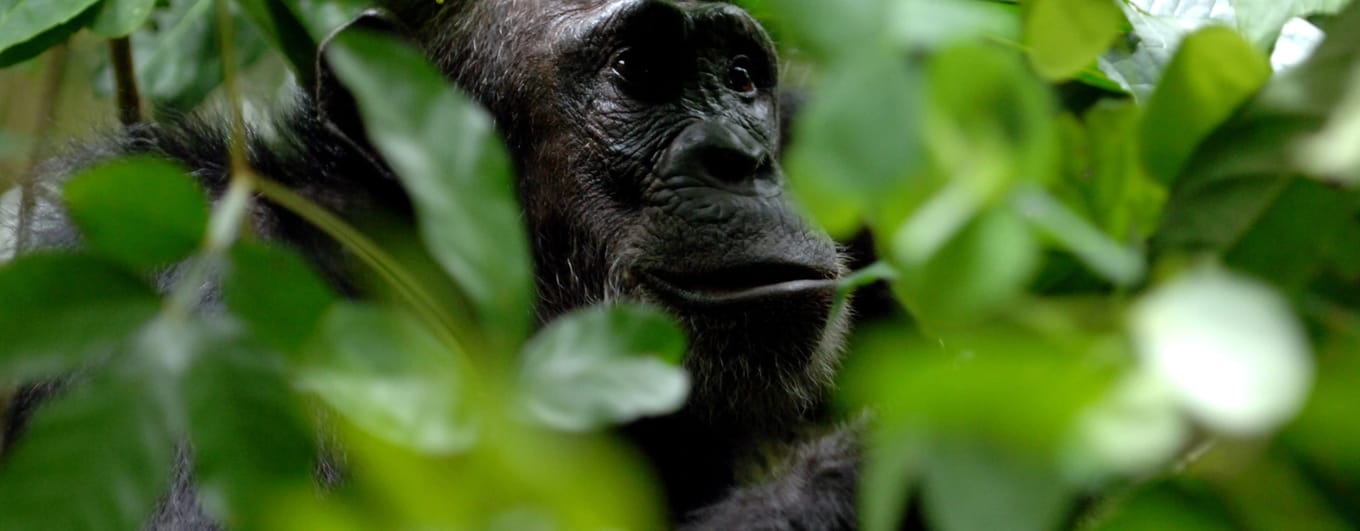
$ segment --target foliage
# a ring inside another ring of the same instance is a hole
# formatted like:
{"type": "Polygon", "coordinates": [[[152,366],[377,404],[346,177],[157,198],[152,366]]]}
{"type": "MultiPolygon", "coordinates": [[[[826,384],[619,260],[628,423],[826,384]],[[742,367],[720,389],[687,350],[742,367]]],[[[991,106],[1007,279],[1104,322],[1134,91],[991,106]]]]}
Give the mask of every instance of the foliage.
{"type": "MultiPolygon", "coordinates": [[[[906,311],[856,331],[838,399],[847,415],[872,410],[860,520],[866,529],[894,529],[916,492],[925,518],[938,529],[1279,528],[1302,522],[1335,528],[1360,527],[1360,431],[1349,428],[1360,382],[1360,156],[1360,33],[1360,5],[1344,1],[940,0],[746,0],[776,37],[809,96],[784,159],[793,192],[809,215],[839,238],[867,229],[881,261],[845,280],[843,293],[882,279],[906,311]],[[1073,90],[1094,96],[1085,104],[1055,97],[1073,90]]],[[[368,135],[416,200],[420,245],[434,258],[434,272],[412,269],[387,245],[238,164],[226,193],[211,203],[184,170],[154,159],[124,159],[90,168],[64,185],[64,201],[88,244],[80,251],[27,253],[0,268],[0,384],[64,376],[77,382],[39,415],[0,468],[0,529],[137,528],[154,507],[178,452],[192,447],[207,510],[233,527],[294,529],[395,527],[654,528],[663,516],[646,470],[605,428],[680,407],[688,388],[679,328],[653,309],[629,305],[585,309],[530,331],[531,267],[504,153],[487,117],[408,46],[369,36],[341,32],[323,55],[356,98],[368,135]],[[242,218],[255,192],[291,210],[338,240],[369,268],[385,296],[362,302],[341,299],[295,252],[253,239],[242,218]],[[349,453],[354,480],[332,495],[316,497],[310,478],[318,416],[349,453]],[[204,283],[221,284],[221,308],[200,308],[204,283]],[[151,273],[168,271],[169,286],[151,286],[151,273]]],[[[85,27],[101,38],[129,39],[137,55],[136,78],[159,113],[242,103],[217,88],[238,69],[270,61],[289,65],[302,86],[312,83],[320,44],[367,6],[360,0],[0,0],[0,63],[20,71],[85,27]]],[[[17,178],[0,208],[15,208],[43,188],[17,178]]],[[[5,234],[0,247],[25,242],[24,234],[5,234]]]]}

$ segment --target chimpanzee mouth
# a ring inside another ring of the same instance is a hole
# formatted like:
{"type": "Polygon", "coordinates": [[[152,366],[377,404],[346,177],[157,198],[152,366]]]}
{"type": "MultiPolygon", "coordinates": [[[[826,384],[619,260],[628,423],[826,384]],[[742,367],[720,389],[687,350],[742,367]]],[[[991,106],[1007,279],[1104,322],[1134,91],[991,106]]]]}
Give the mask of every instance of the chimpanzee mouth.
{"type": "Polygon", "coordinates": [[[822,294],[828,295],[834,292],[837,282],[837,273],[802,264],[780,263],[752,263],[702,271],[671,271],[656,269],[641,270],[639,277],[646,286],[660,295],[694,304],[722,304],[751,302],[771,297],[822,294]]]}

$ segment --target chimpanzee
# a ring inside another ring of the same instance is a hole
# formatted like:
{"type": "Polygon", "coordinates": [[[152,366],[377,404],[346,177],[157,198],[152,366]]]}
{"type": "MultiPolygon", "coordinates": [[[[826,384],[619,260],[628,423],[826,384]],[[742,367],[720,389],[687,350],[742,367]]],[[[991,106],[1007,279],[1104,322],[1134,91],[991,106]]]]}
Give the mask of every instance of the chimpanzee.
{"type": "MultiPolygon", "coordinates": [[[[694,378],[693,396],[682,412],[629,425],[625,431],[651,459],[662,479],[676,524],[697,529],[836,529],[853,527],[858,445],[849,429],[814,436],[811,422],[832,382],[846,323],[830,320],[833,295],[843,268],[836,244],[801,220],[786,198],[778,157],[780,128],[777,58],[771,41],[754,19],[737,7],[721,2],[628,0],[388,0],[377,25],[416,44],[456,83],[490,111],[511,152],[535,258],[539,321],[593,302],[626,299],[648,301],[666,308],[681,321],[692,343],[686,363],[694,378]],[[778,449],[783,463],[759,472],[771,449],[778,449]]],[[[321,74],[318,90],[279,117],[271,135],[252,138],[249,153],[255,170],[344,215],[380,211],[410,214],[408,198],[364,139],[342,90],[321,74]]],[[[100,158],[133,153],[160,154],[188,165],[210,190],[221,192],[226,181],[226,134],[220,120],[200,119],[132,127],[105,144],[87,147],[46,167],[55,180],[100,158]]],[[[253,214],[258,231],[299,248],[335,279],[346,275],[337,248],[310,226],[264,201],[253,214]]],[[[181,478],[153,524],[167,529],[199,523],[188,482],[181,478]]],[[[76,239],[57,208],[46,208],[37,234],[50,245],[76,239]]]]}

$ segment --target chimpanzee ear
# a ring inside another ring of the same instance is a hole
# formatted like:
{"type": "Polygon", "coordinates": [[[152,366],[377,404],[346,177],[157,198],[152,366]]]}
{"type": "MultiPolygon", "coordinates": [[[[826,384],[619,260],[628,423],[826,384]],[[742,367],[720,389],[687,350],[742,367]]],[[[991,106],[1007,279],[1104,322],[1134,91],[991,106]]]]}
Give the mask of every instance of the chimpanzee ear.
{"type": "Polygon", "coordinates": [[[340,34],[347,31],[361,31],[391,35],[405,40],[411,33],[390,12],[377,8],[369,8],[360,13],[348,22],[338,27],[318,45],[315,66],[315,81],[310,94],[313,100],[315,117],[319,123],[373,163],[374,167],[390,176],[390,172],[369,144],[357,104],[350,92],[337,78],[326,60],[326,51],[340,34]]]}

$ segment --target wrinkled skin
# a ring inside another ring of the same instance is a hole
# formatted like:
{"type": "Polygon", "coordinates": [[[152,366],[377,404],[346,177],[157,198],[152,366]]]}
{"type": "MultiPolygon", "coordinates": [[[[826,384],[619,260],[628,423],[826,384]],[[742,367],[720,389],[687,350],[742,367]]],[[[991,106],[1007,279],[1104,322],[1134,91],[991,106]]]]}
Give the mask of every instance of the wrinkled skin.
{"type": "MultiPolygon", "coordinates": [[[[643,0],[519,0],[475,1],[391,0],[381,27],[418,43],[449,76],[491,112],[511,151],[534,251],[541,322],[585,304],[626,299],[656,303],[680,318],[692,342],[686,363],[694,377],[693,397],[681,413],[636,423],[624,430],[656,465],[677,523],[696,529],[832,529],[852,527],[858,451],[852,432],[810,437],[812,418],[829,390],[846,323],[827,322],[836,281],[843,269],[835,244],[801,220],[787,200],[778,155],[780,133],[777,60],[770,40],[753,19],[736,7],[722,3],[643,0]],[[752,474],[768,457],[770,448],[779,451],[774,469],[752,474]]],[[[409,216],[410,204],[364,140],[345,98],[328,98],[322,86],[317,95],[279,118],[277,139],[252,138],[252,165],[261,173],[350,218],[377,211],[409,216]]],[[[201,121],[135,127],[103,144],[87,146],[45,167],[51,183],[101,158],[134,153],[160,154],[184,162],[215,192],[225,187],[225,148],[220,122],[201,121]]],[[[257,230],[298,247],[343,288],[348,274],[345,255],[315,230],[275,206],[262,202],[254,214],[257,230]]],[[[185,462],[152,528],[212,528],[195,504],[185,462]]],[[[77,238],[55,209],[40,209],[37,236],[48,245],[74,245],[77,238]]],[[[12,429],[32,411],[29,407],[10,413],[12,429]]]]}
{"type": "MultiPolygon", "coordinates": [[[[776,58],[771,41],[754,20],[733,5],[701,2],[572,2],[544,0],[476,3],[437,14],[421,39],[455,79],[490,109],[507,135],[520,172],[520,188],[535,246],[542,318],[588,303],[622,297],[654,301],[671,309],[685,321],[693,344],[689,365],[698,380],[694,405],[726,422],[778,430],[808,412],[829,385],[843,324],[826,322],[835,278],[841,267],[834,243],[802,222],[783,195],[784,179],[777,160],[779,132],[776,58]],[[551,39],[526,41],[526,36],[552,35],[551,39]],[[469,45],[500,40],[501,46],[469,45]]],[[[416,9],[401,18],[412,21],[429,12],[428,2],[415,2],[416,9]]]]}

